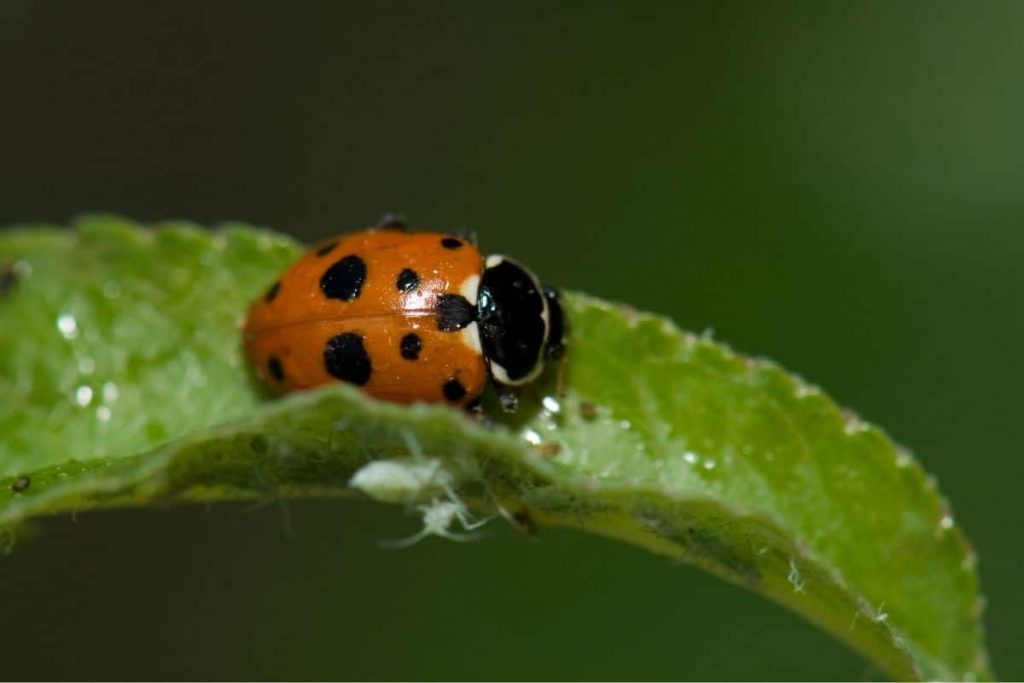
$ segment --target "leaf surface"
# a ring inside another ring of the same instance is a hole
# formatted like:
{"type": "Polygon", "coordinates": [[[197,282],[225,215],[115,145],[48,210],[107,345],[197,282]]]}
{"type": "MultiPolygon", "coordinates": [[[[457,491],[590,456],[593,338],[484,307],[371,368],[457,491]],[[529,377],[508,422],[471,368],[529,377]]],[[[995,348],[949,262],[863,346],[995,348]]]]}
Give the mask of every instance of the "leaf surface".
{"type": "Polygon", "coordinates": [[[483,510],[500,508],[526,526],[558,524],[612,536],[706,569],[793,609],[850,645],[895,678],[968,679],[990,677],[980,624],[981,603],[973,552],[936,489],[915,459],[878,429],[841,410],[819,390],[767,361],[744,357],[707,338],[680,331],[665,319],[573,293],[565,298],[572,336],[568,361],[527,394],[521,412],[489,426],[447,407],[379,403],[344,385],[270,401],[252,379],[240,351],[238,329],[244,309],[302,249],[289,238],[232,224],[212,233],[185,222],[141,228],[124,219],[101,216],[81,220],[73,230],[35,225],[0,233],[0,528],[13,539],[32,516],[119,506],[274,497],[352,495],[348,480],[364,465],[381,459],[437,457],[456,475],[458,495],[483,510]]]}

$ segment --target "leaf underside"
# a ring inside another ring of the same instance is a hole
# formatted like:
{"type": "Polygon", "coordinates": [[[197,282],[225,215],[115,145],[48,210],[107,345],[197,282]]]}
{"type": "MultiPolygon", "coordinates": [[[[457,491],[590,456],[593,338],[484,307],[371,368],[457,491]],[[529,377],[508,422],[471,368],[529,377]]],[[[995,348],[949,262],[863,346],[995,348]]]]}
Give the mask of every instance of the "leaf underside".
{"type": "Polygon", "coordinates": [[[109,507],[260,498],[353,495],[347,483],[355,471],[370,461],[418,454],[439,458],[463,474],[457,494],[483,508],[501,507],[531,525],[558,524],[605,534],[699,566],[788,606],[855,648],[894,678],[972,679],[990,677],[980,624],[981,604],[973,552],[935,486],[913,457],[875,427],[842,410],[822,392],[765,360],[742,357],[710,339],[681,331],[664,319],[576,294],[565,296],[572,338],[568,360],[525,395],[521,412],[489,427],[454,409],[422,405],[405,407],[374,401],[344,385],[270,401],[255,383],[240,352],[238,328],[245,305],[302,251],[287,237],[232,224],[211,232],[183,222],[142,228],[124,219],[101,215],[80,220],[73,230],[33,225],[0,233],[0,527],[12,543],[30,517],[109,507]]]}

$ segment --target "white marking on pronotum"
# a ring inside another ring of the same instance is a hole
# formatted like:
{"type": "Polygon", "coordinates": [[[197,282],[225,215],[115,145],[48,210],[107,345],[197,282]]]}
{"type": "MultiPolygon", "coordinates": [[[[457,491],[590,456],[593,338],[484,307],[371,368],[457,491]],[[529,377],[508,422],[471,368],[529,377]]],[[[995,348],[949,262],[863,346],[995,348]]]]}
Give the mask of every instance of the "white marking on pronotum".
{"type": "Polygon", "coordinates": [[[509,377],[504,367],[494,361],[490,361],[489,364],[490,371],[495,380],[502,384],[508,385],[512,385],[513,383],[509,377]]]}
{"type": "Polygon", "coordinates": [[[460,288],[460,294],[469,301],[472,305],[476,306],[478,302],[480,278],[480,275],[473,275],[465,279],[460,288]]]}
{"type": "MultiPolygon", "coordinates": [[[[462,342],[476,354],[482,355],[482,345],[480,335],[479,326],[476,321],[473,321],[459,332],[462,342]]],[[[464,280],[459,289],[459,293],[475,308],[478,304],[480,280],[480,275],[472,275],[464,280]]]]}
{"type": "Polygon", "coordinates": [[[462,342],[476,354],[482,355],[483,352],[478,323],[473,321],[459,332],[462,342]]]}

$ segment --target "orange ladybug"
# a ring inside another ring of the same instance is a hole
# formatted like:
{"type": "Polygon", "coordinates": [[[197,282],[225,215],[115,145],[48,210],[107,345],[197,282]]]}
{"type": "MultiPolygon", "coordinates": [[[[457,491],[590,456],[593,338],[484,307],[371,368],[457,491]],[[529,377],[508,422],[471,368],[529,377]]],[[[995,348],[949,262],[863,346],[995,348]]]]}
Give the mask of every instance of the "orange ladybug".
{"type": "Polygon", "coordinates": [[[517,400],[515,388],[537,379],[547,359],[559,358],[564,350],[562,309],[556,289],[544,287],[528,269],[505,256],[483,256],[471,238],[446,234],[406,232],[403,221],[386,218],[379,226],[324,242],[308,251],[259,297],[251,303],[243,330],[244,351],[260,377],[278,393],[312,388],[338,380],[357,385],[374,397],[397,402],[442,402],[465,407],[476,405],[489,378],[496,384],[503,407],[514,410],[517,400]]]}

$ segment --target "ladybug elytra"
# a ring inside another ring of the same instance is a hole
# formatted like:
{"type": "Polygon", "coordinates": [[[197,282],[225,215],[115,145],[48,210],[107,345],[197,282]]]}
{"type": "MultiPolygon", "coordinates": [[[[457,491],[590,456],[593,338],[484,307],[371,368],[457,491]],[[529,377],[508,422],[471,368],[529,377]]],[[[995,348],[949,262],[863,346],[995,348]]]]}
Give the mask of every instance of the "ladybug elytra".
{"type": "Polygon", "coordinates": [[[446,234],[405,232],[404,224],[390,219],[379,226],[324,242],[308,251],[250,305],[243,331],[244,351],[260,377],[279,394],[339,381],[355,384],[376,398],[402,403],[422,401],[473,407],[478,401],[489,378],[495,383],[504,408],[514,408],[517,388],[538,378],[546,360],[560,357],[563,351],[563,314],[557,291],[543,285],[526,267],[504,256],[483,256],[471,239],[446,234]]]}

